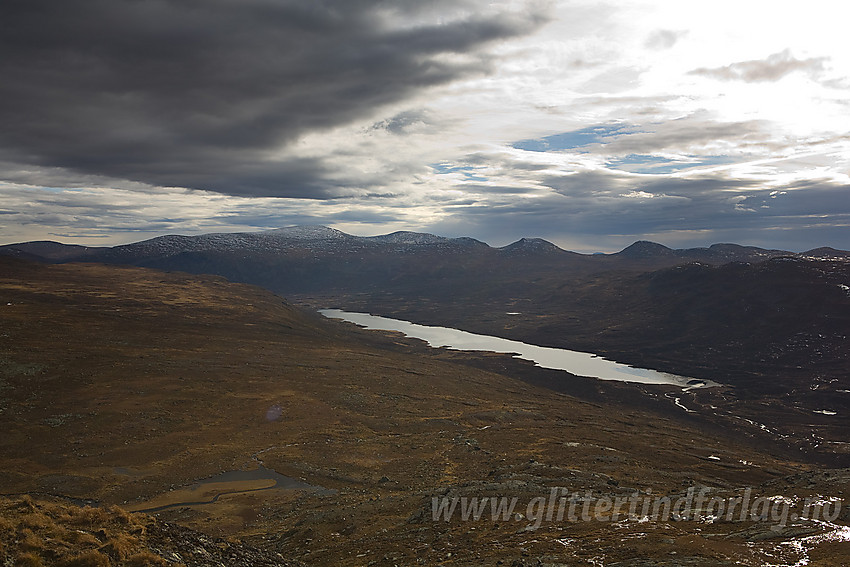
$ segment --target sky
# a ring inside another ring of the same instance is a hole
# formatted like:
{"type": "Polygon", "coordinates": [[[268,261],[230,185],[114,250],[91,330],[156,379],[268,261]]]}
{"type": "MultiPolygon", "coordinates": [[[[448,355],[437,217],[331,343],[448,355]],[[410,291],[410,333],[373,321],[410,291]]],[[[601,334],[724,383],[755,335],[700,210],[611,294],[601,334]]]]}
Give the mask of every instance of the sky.
{"type": "Polygon", "coordinates": [[[161,235],[264,230],[300,224],[320,224],[362,236],[409,230],[476,238],[500,247],[522,237],[542,237],[575,252],[614,251],[642,239],[680,248],[730,242],[799,251],[824,246],[850,250],[850,66],[844,1],[725,1],[419,0],[4,0],[0,5],[0,244],[39,239],[106,247],[161,235]]]}

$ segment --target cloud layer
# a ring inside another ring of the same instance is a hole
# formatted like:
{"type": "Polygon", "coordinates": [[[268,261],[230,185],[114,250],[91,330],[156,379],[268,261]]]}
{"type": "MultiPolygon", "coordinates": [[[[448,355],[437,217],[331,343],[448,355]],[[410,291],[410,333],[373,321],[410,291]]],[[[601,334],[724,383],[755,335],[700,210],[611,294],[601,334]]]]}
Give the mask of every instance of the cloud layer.
{"type": "Polygon", "coordinates": [[[824,69],[825,57],[812,58],[801,60],[794,57],[789,50],[771,55],[763,60],[756,60],[737,62],[717,68],[701,68],[693,70],[692,74],[725,80],[739,80],[747,82],[775,82],[794,72],[802,72],[812,75],[816,75],[824,69]]]}
{"type": "Polygon", "coordinates": [[[674,246],[730,241],[800,250],[821,245],[850,248],[850,111],[850,61],[841,20],[779,4],[766,13],[730,0],[708,5],[659,0],[626,0],[608,5],[594,0],[145,0],[10,0],[0,4],[0,238],[6,242],[48,238],[94,244],[126,242],[160,234],[264,229],[293,224],[325,224],[357,234],[423,230],[504,244],[523,236],[541,236],[578,251],[613,250],[645,237],[674,246]]]}
{"type": "Polygon", "coordinates": [[[9,1],[1,7],[0,101],[0,153],[7,161],[164,186],[176,186],[242,195],[301,197],[331,196],[320,159],[287,159],[285,150],[306,133],[325,130],[375,115],[377,110],[436,85],[487,72],[491,63],[479,47],[530,32],[543,22],[542,14],[489,11],[479,17],[466,2],[267,0],[207,0],[203,2],[103,0],[56,2],[51,0],[9,1]]]}

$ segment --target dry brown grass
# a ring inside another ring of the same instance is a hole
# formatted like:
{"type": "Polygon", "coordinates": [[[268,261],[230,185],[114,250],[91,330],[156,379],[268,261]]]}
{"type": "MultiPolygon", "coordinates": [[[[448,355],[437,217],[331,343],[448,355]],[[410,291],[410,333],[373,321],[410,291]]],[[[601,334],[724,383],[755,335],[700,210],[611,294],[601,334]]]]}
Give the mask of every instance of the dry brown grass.
{"type": "Polygon", "coordinates": [[[5,532],[9,532],[15,530],[16,524],[9,519],[4,517],[0,517],[0,534],[5,532]]]}
{"type": "Polygon", "coordinates": [[[90,533],[80,530],[68,530],[63,530],[64,540],[76,546],[100,546],[100,540],[90,533]]]}
{"type": "Polygon", "coordinates": [[[42,537],[37,536],[31,529],[23,527],[19,530],[17,543],[23,550],[39,550],[44,547],[44,543],[42,537]]]}
{"type": "Polygon", "coordinates": [[[115,565],[154,566],[168,565],[166,561],[150,552],[143,539],[146,517],[132,515],[117,507],[100,508],[80,507],[53,501],[37,501],[28,495],[18,499],[0,498],[0,564],[11,564],[23,566],[55,565],[69,567],[95,567],[115,565]]]}
{"type": "Polygon", "coordinates": [[[110,520],[110,515],[107,510],[100,508],[94,508],[86,506],[82,508],[71,508],[67,517],[68,522],[72,525],[90,527],[96,525],[102,524],[110,520]]]}
{"type": "Polygon", "coordinates": [[[105,553],[114,559],[123,561],[133,554],[139,547],[139,539],[135,537],[122,533],[118,533],[111,536],[108,541],[101,549],[105,553]]]}
{"type": "Polygon", "coordinates": [[[76,554],[72,556],[62,559],[57,562],[57,567],[108,567],[112,564],[109,558],[96,550],[91,550],[76,554]]]}
{"type": "Polygon", "coordinates": [[[123,564],[127,567],[163,567],[169,565],[167,561],[161,557],[153,553],[145,551],[140,553],[135,554],[127,559],[123,564]]]}
{"type": "Polygon", "coordinates": [[[40,567],[44,564],[40,556],[32,552],[19,553],[15,559],[15,565],[19,567],[40,567]]]}

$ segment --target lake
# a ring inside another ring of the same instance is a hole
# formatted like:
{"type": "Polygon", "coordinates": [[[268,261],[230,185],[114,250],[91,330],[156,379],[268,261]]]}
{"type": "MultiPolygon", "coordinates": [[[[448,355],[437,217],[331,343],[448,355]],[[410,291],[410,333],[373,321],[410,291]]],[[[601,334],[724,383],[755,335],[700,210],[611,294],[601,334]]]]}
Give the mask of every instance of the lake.
{"type": "Polygon", "coordinates": [[[716,382],[695,379],[649,369],[637,368],[609,360],[590,353],[533,345],[498,337],[477,334],[450,328],[423,325],[364,313],[347,312],[339,309],[321,309],[320,313],[326,317],[350,322],[368,329],[400,332],[407,336],[425,341],[430,347],[444,347],[455,350],[482,351],[513,354],[517,358],[531,361],[543,368],[562,370],[575,375],[605,380],[646,384],[673,385],[688,389],[719,386],[716,382]]]}

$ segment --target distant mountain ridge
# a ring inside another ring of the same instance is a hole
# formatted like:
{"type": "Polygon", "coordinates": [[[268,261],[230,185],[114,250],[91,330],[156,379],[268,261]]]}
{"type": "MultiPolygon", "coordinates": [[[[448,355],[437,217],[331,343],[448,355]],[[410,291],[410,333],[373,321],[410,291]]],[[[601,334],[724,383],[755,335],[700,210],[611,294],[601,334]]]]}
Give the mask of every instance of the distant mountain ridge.
{"type": "Polygon", "coordinates": [[[850,259],[850,252],[827,247],[818,248],[801,253],[733,244],[714,244],[707,248],[674,249],[651,241],[638,241],[618,252],[611,254],[584,254],[567,251],[542,238],[522,238],[506,246],[494,247],[470,237],[449,238],[428,233],[400,231],[378,236],[360,237],[320,225],[302,225],[257,232],[209,233],[195,236],[167,235],[129,244],[110,247],[91,247],[65,244],[51,241],[33,241],[0,246],[0,254],[50,262],[91,261],[113,263],[125,261],[134,264],[143,258],[164,257],[193,252],[221,252],[244,251],[255,253],[288,253],[298,248],[329,253],[384,248],[389,252],[398,252],[421,247],[483,251],[497,251],[515,256],[522,254],[565,254],[590,258],[617,258],[635,260],[664,259],[716,263],[761,261],[778,256],[805,257],[828,259],[850,259]]]}
{"type": "Polygon", "coordinates": [[[87,247],[44,241],[0,246],[0,254],[50,263],[85,262],[131,265],[200,274],[221,275],[233,281],[259,285],[285,296],[304,294],[388,294],[398,297],[430,297],[439,302],[480,291],[489,297],[528,296],[530,281],[536,289],[553,288],[571,279],[614,271],[646,272],[692,263],[717,266],[735,262],[759,263],[778,258],[847,261],[850,253],[823,247],[803,254],[732,244],[716,244],[706,248],[674,249],[653,242],[639,241],[613,254],[584,254],[567,251],[541,238],[524,238],[498,248],[469,237],[452,238],[406,230],[370,237],[355,236],[329,227],[312,225],[287,227],[259,232],[211,233],[194,236],[168,235],[115,247],[87,247]]]}
{"type": "MultiPolygon", "coordinates": [[[[550,242],[540,238],[521,238],[520,240],[500,248],[500,250],[515,254],[554,253],[560,253],[567,252],[550,242]]],[[[573,251],[568,253],[575,254],[573,251]]]]}
{"type": "Polygon", "coordinates": [[[452,238],[426,233],[403,231],[368,237],[356,236],[325,226],[310,225],[287,227],[259,232],[211,233],[194,236],[168,235],[114,247],[87,247],[44,241],[0,246],[0,254],[50,263],[85,262],[133,265],[167,270],[220,275],[234,281],[260,285],[283,295],[314,293],[389,293],[398,296],[450,298],[474,289],[484,289],[498,296],[523,295],[529,281],[549,282],[553,286],[560,280],[615,270],[646,272],[688,263],[721,265],[733,262],[757,263],[780,257],[843,260],[850,260],[850,253],[829,248],[819,248],[803,254],[732,244],[716,244],[709,247],[676,250],[654,242],[638,241],[619,252],[610,254],[584,254],[567,251],[542,238],[523,238],[505,246],[495,247],[469,237],[452,238]]]}

